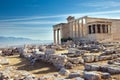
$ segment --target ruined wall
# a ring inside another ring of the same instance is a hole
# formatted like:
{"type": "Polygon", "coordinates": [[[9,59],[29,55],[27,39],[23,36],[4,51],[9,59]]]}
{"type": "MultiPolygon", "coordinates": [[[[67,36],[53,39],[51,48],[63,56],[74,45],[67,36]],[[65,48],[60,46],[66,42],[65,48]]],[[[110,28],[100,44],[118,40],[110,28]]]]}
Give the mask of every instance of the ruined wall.
{"type": "Polygon", "coordinates": [[[91,41],[106,41],[104,42],[108,41],[111,41],[112,39],[111,40],[111,35],[109,34],[88,34],[87,39],[91,41]]]}

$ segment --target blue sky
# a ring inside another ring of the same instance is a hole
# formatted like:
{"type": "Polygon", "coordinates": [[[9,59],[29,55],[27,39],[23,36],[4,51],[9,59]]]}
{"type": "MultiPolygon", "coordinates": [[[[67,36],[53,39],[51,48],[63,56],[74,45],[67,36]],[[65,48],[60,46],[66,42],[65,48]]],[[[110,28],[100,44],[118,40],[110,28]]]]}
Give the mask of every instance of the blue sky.
{"type": "Polygon", "coordinates": [[[66,22],[66,17],[70,16],[75,16],[75,18],[78,18],[84,16],[98,17],[113,18],[120,18],[120,0],[81,0],[0,0],[0,36],[12,37],[21,37],[30,38],[36,40],[53,40],[52,24],[53,25],[59,23],[66,22]]]}

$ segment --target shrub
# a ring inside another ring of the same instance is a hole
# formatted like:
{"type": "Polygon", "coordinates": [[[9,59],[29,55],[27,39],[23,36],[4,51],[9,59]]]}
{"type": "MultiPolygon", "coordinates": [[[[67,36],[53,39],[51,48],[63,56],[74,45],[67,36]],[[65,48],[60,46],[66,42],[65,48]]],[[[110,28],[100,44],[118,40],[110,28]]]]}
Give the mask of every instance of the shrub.
{"type": "Polygon", "coordinates": [[[61,42],[67,42],[69,40],[74,40],[70,37],[66,38],[61,38],[61,42]]]}

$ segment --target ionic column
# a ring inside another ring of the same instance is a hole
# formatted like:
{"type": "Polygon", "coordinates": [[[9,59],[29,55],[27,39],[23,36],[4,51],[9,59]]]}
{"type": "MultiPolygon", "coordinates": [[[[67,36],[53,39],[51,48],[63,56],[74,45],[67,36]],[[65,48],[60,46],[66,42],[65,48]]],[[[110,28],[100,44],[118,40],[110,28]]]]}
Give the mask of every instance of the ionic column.
{"type": "Polygon", "coordinates": [[[73,30],[73,38],[75,38],[75,26],[74,21],[72,26],[73,30]]]}
{"type": "Polygon", "coordinates": [[[73,38],[73,22],[70,22],[70,28],[71,38],[73,38]]]}
{"type": "Polygon", "coordinates": [[[84,32],[83,23],[83,19],[81,19],[81,28],[82,38],[84,36],[84,32]]]}
{"type": "Polygon", "coordinates": [[[70,38],[72,34],[71,29],[71,22],[68,23],[70,34],[70,38]]]}
{"type": "Polygon", "coordinates": [[[68,25],[69,29],[69,35],[70,33],[69,37],[71,37],[71,23],[69,21],[68,25]]]}
{"type": "Polygon", "coordinates": [[[80,37],[82,37],[82,22],[80,18],[79,22],[79,26],[80,30],[79,28],[80,32],[80,37]]]}
{"type": "Polygon", "coordinates": [[[59,43],[61,44],[61,38],[62,39],[64,34],[63,33],[62,28],[60,28],[60,34],[59,39],[60,37],[59,41],[60,41],[59,43]]]}
{"type": "Polygon", "coordinates": [[[75,32],[75,39],[77,37],[76,34],[77,30],[76,32],[76,20],[74,24],[75,32]]]}
{"type": "Polygon", "coordinates": [[[54,44],[56,44],[56,30],[54,30],[54,44]]]}
{"type": "Polygon", "coordinates": [[[79,19],[78,22],[78,37],[80,37],[80,28],[79,19]]]}
{"type": "Polygon", "coordinates": [[[63,38],[63,34],[64,36],[62,28],[62,26],[60,29],[60,38],[63,38]]]}
{"type": "Polygon", "coordinates": [[[78,19],[76,22],[76,37],[78,38],[79,37],[78,34],[78,19]]]}
{"type": "Polygon", "coordinates": [[[57,44],[59,44],[59,28],[57,31],[57,44]]]}

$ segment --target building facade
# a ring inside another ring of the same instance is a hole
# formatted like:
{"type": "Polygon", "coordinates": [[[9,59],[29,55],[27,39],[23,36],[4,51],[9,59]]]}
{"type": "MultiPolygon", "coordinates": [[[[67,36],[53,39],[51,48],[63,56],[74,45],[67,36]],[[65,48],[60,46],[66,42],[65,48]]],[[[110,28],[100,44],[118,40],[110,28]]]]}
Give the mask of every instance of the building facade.
{"type": "Polygon", "coordinates": [[[119,32],[120,34],[120,19],[114,19],[98,18],[88,17],[86,16],[76,19],[74,17],[70,16],[67,19],[67,23],[63,23],[57,24],[53,26],[54,38],[54,43],[57,44],[61,44],[61,39],[63,38],[67,38],[69,37],[76,41],[112,41],[114,40],[119,41],[120,39],[119,32]]]}

